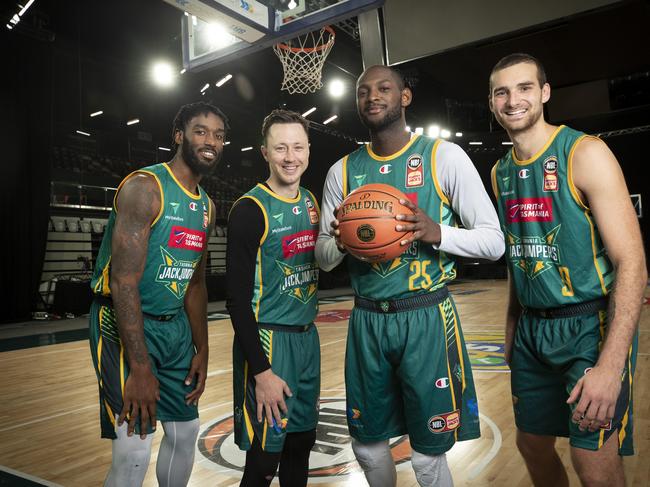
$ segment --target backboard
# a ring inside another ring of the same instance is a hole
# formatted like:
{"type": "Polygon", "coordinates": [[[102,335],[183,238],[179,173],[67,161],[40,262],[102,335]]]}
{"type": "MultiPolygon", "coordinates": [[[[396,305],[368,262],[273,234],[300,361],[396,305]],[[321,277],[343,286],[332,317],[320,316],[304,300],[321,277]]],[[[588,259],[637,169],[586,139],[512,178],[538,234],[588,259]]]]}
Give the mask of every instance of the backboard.
{"type": "Polygon", "coordinates": [[[201,71],[271,46],[285,40],[319,29],[325,25],[339,22],[380,7],[385,0],[185,0],[162,0],[185,12],[182,18],[183,56],[183,66],[190,71],[201,71]]]}

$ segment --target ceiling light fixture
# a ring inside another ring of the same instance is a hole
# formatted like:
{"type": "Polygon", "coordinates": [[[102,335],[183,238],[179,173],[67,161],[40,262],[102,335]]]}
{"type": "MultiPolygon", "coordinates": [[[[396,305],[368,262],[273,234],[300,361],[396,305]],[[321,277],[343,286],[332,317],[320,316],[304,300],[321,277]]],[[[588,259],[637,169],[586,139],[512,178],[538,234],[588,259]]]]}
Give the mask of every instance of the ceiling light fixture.
{"type": "Polygon", "coordinates": [[[227,74],[227,75],[220,79],[215,85],[216,87],[220,87],[222,86],[228,81],[232,78],[232,74],[227,74]]]}

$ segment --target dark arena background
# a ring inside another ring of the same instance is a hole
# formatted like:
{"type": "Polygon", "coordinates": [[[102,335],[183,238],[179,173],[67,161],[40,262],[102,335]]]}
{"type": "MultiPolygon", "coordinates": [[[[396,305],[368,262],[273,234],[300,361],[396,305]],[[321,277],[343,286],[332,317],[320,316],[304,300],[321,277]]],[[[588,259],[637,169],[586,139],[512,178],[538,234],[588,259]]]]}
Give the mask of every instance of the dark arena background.
{"type": "MultiPolygon", "coordinates": [[[[299,0],[234,1],[218,0],[6,0],[0,5],[1,123],[4,145],[0,174],[0,208],[3,231],[0,271],[0,486],[100,486],[111,460],[109,443],[99,440],[97,385],[88,346],[89,283],[117,186],[126,175],[141,167],[171,160],[171,124],[180,105],[201,100],[214,103],[230,117],[231,129],[217,170],[200,183],[216,204],[216,228],[210,238],[207,270],[210,352],[207,387],[199,405],[202,426],[190,485],[237,485],[244,458],[232,441],[232,329],[225,305],[227,219],[232,203],[269,174],[260,152],[262,119],[275,107],[302,112],[310,122],[310,165],[301,182],[320,200],[326,173],[332,164],[370,139],[355,110],[355,81],[366,66],[382,63],[397,66],[413,85],[413,101],[405,116],[411,131],[444,138],[462,147],[470,156],[494,203],[490,177],[491,166],[512,146],[487,107],[488,79],[492,66],[507,53],[527,52],[542,60],[553,92],[545,108],[546,120],[602,137],[620,162],[648,251],[650,190],[647,167],[650,121],[650,3],[646,0],[550,0],[541,7],[535,1],[299,0]],[[322,67],[322,87],[305,94],[283,91],[284,67],[272,48],[277,43],[318,31],[330,24],[336,39],[322,67]],[[212,18],[224,20],[242,39],[214,32],[212,18]],[[207,9],[207,20],[193,14],[195,8],[207,9]]],[[[456,485],[531,485],[516,445],[507,368],[503,356],[506,293],[506,262],[458,258],[456,281],[449,287],[457,302],[474,370],[480,402],[482,438],[459,444],[447,455],[456,485]]],[[[366,485],[347,436],[343,363],[352,292],[344,263],[330,272],[320,271],[318,326],[322,350],[321,423],[310,469],[310,482],[334,486],[366,485]]],[[[647,288],[641,319],[634,397],[636,455],[624,461],[629,486],[650,485],[650,443],[649,292],[647,288]]],[[[390,441],[400,486],[416,486],[406,436],[390,441]]],[[[579,482],[571,466],[567,440],[557,446],[573,484],[579,482]]],[[[160,438],[156,438],[145,485],[156,485],[154,464],[160,438]]]]}

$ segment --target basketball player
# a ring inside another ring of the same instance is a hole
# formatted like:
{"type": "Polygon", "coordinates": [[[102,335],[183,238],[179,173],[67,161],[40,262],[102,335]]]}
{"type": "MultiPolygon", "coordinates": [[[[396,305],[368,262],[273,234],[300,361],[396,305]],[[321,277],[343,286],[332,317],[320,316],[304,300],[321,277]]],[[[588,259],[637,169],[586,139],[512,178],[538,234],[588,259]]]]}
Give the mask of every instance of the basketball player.
{"type": "Polygon", "coordinates": [[[602,141],[565,126],[552,126],[544,120],[543,105],[551,96],[544,69],[537,59],[527,54],[512,54],[501,59],[493,68],[490,78],[489,104],[492,111],[513,142],[513,149],[498,161],[492,171],[493,188],[497,197],[499,216],[506,236],[510,291],[506,322],[506,358],[511,368],[512,391],[517,433],[517,443],[535,485],[568,486],[567,474],[554,448],[556,436],[570,437],[572,462],[583,485],[624,486],[624,472],[620,455],[632,455],[632,383],[637,343],[636,331],[647,275],[639,226],[620,167],[614,155],[602,141]]]}
{"type": "Polygon", "coordinates": [[[207,241],[214,219],[214,204],[199,185],[201,178],[214,170],[221,156],[228,123],[225,115],[216,107],[202,102],[182,106],[174,120],[173,139],[176,150],[173,161],[143,168],[127,176],[119,186],[103,239],[91,285],[95,295],[90,314],[91,349],[99,383],[102,437],[112,439],[112,463],[104,485],[108,487],[140,486],[145,476],[150,459],[152,436],[160,419],[164,432],[156,464],[157,479],[160,485],[183,486],[188,482],[192,469],[199,424],[197,403],[204,389],[208,362],[206,267],[207,241]]]}
{"type": "Polygon", "coordinates": [[[478,408],[470,365],[457,312],[446,285],[457,276],[451,254],[496,260],[503,254],[504,244],[496,213],[477,172],[469,158],[459,146],[443,140],[415,135],[406,131],[405,112],[413,96],[401,74],[389,67],[373,66],[366,70],[357,81],[357,105],[360,119],[370,132],[371,143],[344,157],[330,168],[323,191],[323,212],[316,252],[321,269],[330,270],[347,256],[338,241],[339,231],[335,215],[343,198],[366,183],[387,183],[405,192],[410,200],[402,202],[414,211],[414,216],[398,215],[395,229],[416,232],[403,241],[404,254],[390,262],[371,265],[349,256],[347,262],[355,295],[355,305],[350,316],[345,367],[348,425],[353,438],[352,447],[371,487],[396,485],[396,473],[388,442],[389,438],[408,433],[413,450],[412,463],[418,483],[423,486],[448,486],[453,484],[444,454],[458,441],[479,437],[478,408]]]}
{"type": "Polygon", "coordinates": [[[317,313],[318,270],[314,259],[314,248],[318,232],[319,210],[317,202],[311,192],[300,186],[300,180],[309,163],[308,122],[296,112],[275,109],[265,118],[262,128],[263,144],[260,151],[269,165],[270,175],[265,183],[257,185],[236,202],[229,216],[227,256],[228,307],[235,332],[233,353],[235,441],[240,448],[247,451],[245,468],[241,485],[248,487],[269,486],[279,466],[279,480],[283,487],[306,486],[309,455],[315,442],[320,384],[320,349],[318,333],[313,321],[317,313]]]}

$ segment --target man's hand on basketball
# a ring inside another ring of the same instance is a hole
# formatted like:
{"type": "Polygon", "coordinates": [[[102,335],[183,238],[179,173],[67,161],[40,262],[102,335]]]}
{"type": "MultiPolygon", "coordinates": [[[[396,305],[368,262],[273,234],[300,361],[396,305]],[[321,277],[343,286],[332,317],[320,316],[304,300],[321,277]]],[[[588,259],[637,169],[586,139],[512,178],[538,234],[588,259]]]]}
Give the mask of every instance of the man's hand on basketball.
{"type": "Polygon", "coordinates": [[[143,367],[133,368],[130,370],[124,386],[123,403],[123,407],[118,419],[118,426],[122,425],[127,415],[130,415],[128,422],[127,435],[132,436],[139,419],[140,422],[140,436],[142,439],[146,438],[148,427],[151,424],[152,430],[156,430],[156,403],[160,399],[159,388],[159,382],[152,372],[148,365],[143,367]]]}
{"type": "Polygon", "coordinates": [[[581,431],[587,430],[594,432],[613,419],[617,400],[621,389],[621,371],[609,367],[596,365],[579,380],[574,387],[567,401],[568,404],[578,403],[573,412],[572,421],[578,425],[581,431]]]}
{"type": "Polygon", "coordinates": [[[190,370],[185,380],[185,385],[190,385],[196,375],[196,384],[194,389],[189,393],[185,397],[187,405],[193,404],[198,406],[198,401],[203,392],[204,392],[207,375],[208,355],[207,347],[205,350],[199,351],[192,358],[190,370]]]}
{"type": "Polygon", "coordinates": [[[330,231],[330,235],[334,238],[337,246],[340,252],[346,252],[346,250],[343,246],[340,240],[339,222],[337,218],[338,212],[340,210],[340,206],[337,206],[334,210],[334,220],[331,221],[330,225],[332,228],[330,231]]]}
{"type": "Polygon", "coordinates": [[[439,245],[441,238],[441,234],[440,225],[432,220],[427,214],[409,200],[400,199],[400,203],[412,210],[414,214],[398,214],[396,217],[397,220],[405,223],[396,225],[395,229],[398,231],[409,231],[414,232],[410,237],[401,241],[402,246],[410,245],[414,241],[418,240],[431,245],[439,245]]]}
{"type": "Polygon", "coordinates": [[[262,422],[263,416],[263,410],[269,425],[273,425],[273,418],[275,418],[276,424],[281,425],[281,411],[286,413],[288,410],[283,396],[291,397],[292,393],[289,387],[283,379],[273,373],[271,369],[268,369],[256,375],[255,376],[256,384],[255,391],[257,403],[257,418],[258,422],[262,422]]]}

